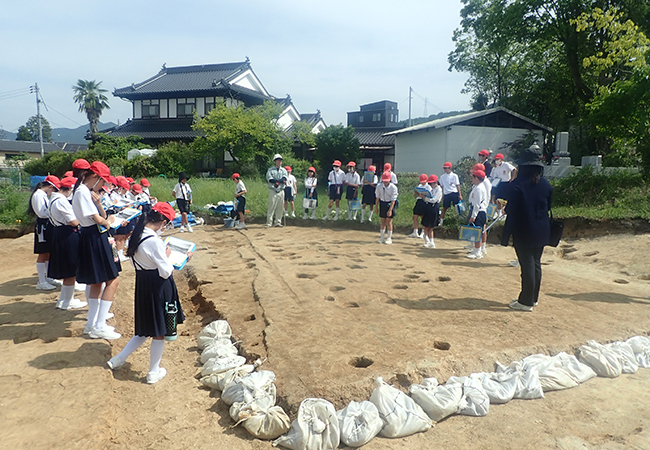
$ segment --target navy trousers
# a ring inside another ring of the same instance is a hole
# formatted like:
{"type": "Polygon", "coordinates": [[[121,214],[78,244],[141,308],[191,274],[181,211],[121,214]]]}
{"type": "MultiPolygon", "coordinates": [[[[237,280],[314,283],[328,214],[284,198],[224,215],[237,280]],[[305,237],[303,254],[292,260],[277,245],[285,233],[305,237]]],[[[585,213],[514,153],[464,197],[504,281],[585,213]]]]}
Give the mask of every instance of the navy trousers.
{"type": "Polygon", "coordinates": [[[515,245],[515,250],[519,261],[521,272],[521,291],[518,299],[519,303],[528,306],[533,306],[538,300],[542,277],[541,258],[544,247],[519,247],[515,245]]]}

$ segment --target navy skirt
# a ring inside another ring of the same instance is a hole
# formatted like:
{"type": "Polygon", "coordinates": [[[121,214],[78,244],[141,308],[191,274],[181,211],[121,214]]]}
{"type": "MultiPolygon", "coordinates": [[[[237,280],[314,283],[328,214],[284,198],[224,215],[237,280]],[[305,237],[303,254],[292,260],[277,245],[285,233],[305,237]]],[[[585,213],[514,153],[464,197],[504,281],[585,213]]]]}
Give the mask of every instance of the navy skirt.
{"type": "Polygon", "coordinates": [[[37,218],[36,222],[34,240],[34,254],[45,254],[51,252],[52,229],[52,225],[47,218],[37,218]]]}
{"type": "Polygon", "coordinates": [[[166,279],[160,277],[158,270],[140,270],[136,270],[135,295],[135,335],[139,336],[154,337],[163,337],[167,332],[165,317],[165,308],[167,303],[176,303],[177,309],[176,323],[179,324],[183,322],[185,318],[181,307],[176,286],[172,275],[166,279]]]}
{"type": "Polygon", "coordinates": [[[99,284],[117,278],[118,274],[118,268],[114,260],[112,248],[108,241],[108,232],[101,233],[97,225],[86,227],[82,227],[79,245],[79,265],[77,269],[77,282],[87,284],[99,284]]]}
{"type": "Polygon", "coordinates": [[[425,203],[426,207],[424,214],[422,217],[421,222],[422,226],[428,228],[434,228],[438,225],[439,219],[439,203],[432,204],[430,203],[425,203]]]}
{"type": "Polygon", "coordinates": [[[413,215],[422,216],[426,213],[427,204],[425,202],[422,198],[418,198],[414,206],[413,211],[413,215]]]}
{"type": "Polygon", "coordinates": [[[357,196],[358,188],[353,187],[351,186],[347,186],[346,189],[346,199],[350,200],[355,199],[357,199],[357,196]]]}
{"type": "Polygon", "coordinates": [[[373,205],[376,203],[376,189],[374,186],[370,185],[364,185],[362,189],[362,204],[373,205]]]}
{"type": "Polygon", "coordinates": [[[77,227],[73,227],[69,225],[54,226],[52,232],[52,244],[47,276],[54,279],[64,279],[76,276],[78,265],[79,251],[80,233],[77,227]]]}

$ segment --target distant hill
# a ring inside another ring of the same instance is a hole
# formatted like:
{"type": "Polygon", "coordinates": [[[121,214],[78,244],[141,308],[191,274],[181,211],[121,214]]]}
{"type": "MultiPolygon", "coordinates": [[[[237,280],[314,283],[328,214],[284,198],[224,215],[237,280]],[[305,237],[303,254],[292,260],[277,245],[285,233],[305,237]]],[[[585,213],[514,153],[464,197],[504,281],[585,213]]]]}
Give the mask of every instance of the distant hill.
{"type": "MultiPolygon", "coordinates": [[[[472,111],[452,111],[448,112],[443,112],[431,115],[425,118],[426,117],[412,118],[412,126],[418,125],[424,123],[439,119],[458,115],[466,113],[472,111]]],[[[399,122],[400,127],[408,127],[408,119],[399,122]]]]}
{"type": "MultiPolygon", "coordinates": [[[[86,124],[75,129],[63,128],[52,128],[52,141],[57,142],[64,142],[78,144],[89,144],[84,138],[90,125],[86,124]]],[[[0,139],[11,140],[15,140],[18,134],[4,130],[0,130],[0,134],[4,132],[4,137],[0,136],[0,139]]],[[[98,126],[99,132],[117,125],[113,122],[103,123],[99,122],[98,126]]]]}

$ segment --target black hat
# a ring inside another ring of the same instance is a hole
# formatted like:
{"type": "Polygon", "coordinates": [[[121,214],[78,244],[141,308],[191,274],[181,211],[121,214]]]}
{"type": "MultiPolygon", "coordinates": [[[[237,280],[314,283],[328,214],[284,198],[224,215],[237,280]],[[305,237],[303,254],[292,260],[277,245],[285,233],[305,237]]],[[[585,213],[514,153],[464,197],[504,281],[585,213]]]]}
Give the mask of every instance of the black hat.
{"type": "Polygon", "coordinates": [[[514,161],[516,165],[522,166],[526,165],[531,166],[539,166],[544,167],[545,165],[542,159],[542,152],[537,144],[532,144],[529,148],[524,150],[520,157],[514,161]]]}
{"type": "Polygon", "coordinates": [[[182,173],[179,173],[179,182],[183,180],[184,179],[188,179],[190,178],[189,175],[184,172],[180,172],[182,173]]]}

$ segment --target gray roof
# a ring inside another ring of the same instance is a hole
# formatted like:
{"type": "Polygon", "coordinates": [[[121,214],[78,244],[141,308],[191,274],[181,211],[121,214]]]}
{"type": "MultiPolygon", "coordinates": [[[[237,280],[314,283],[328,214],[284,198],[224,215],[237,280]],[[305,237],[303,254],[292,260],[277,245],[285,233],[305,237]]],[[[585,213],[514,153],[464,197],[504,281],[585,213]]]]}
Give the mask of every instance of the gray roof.
{"type": "Polygon", "coordinates": [[[494,114],[505,114],[524,122],[530,125],[530,128],[539,129],[549,132],[554,131],[549,128],[515,112],[502,107],[495,108],[471,112],[439,119],[413,126],[386,133],[385,136],[393,136],[405,133],[409,133],[422,130],[431,129],[438,129],[456,125],[475,125],[470,122],[477,122],[477,119],[481,119],[494,114]]]}
{"type": "Polygon", "coordinates": [[[361,147],[366,147],[370,146],[373,147],[384,146],[389,147],[394,146],[395,142],[395,136],[390,136],[385,133],[385,131],[368,131],[361,129],[355,129],[355,135],[359,141],[361,147]]]}
{"type": "MultiPolygon", "coordinates": [[[[11,153],[19,153],[23,152],[28,153],[36,153],[40,154],[40,143],[32,141],[0,140],[0,151],[11,153]]],[[[70,153],[87,149],[87,145],[81,144],[54,143],[50,142],[44,142],[43,147],[44,153],[48,153],[58,151],[65,151],[70,153]]]]}
{"type": "Polygon", "coordinates": [[[141,119],[129,120],[123,124],[107,130],[104,132],[110,136],[122,137],[135,136],[139,136],[144,139],[153,140],[172,140],[177,139],[184,140],[193,139],[202,135],[192,129],[193,118],[189,119],[141,119]]]}

